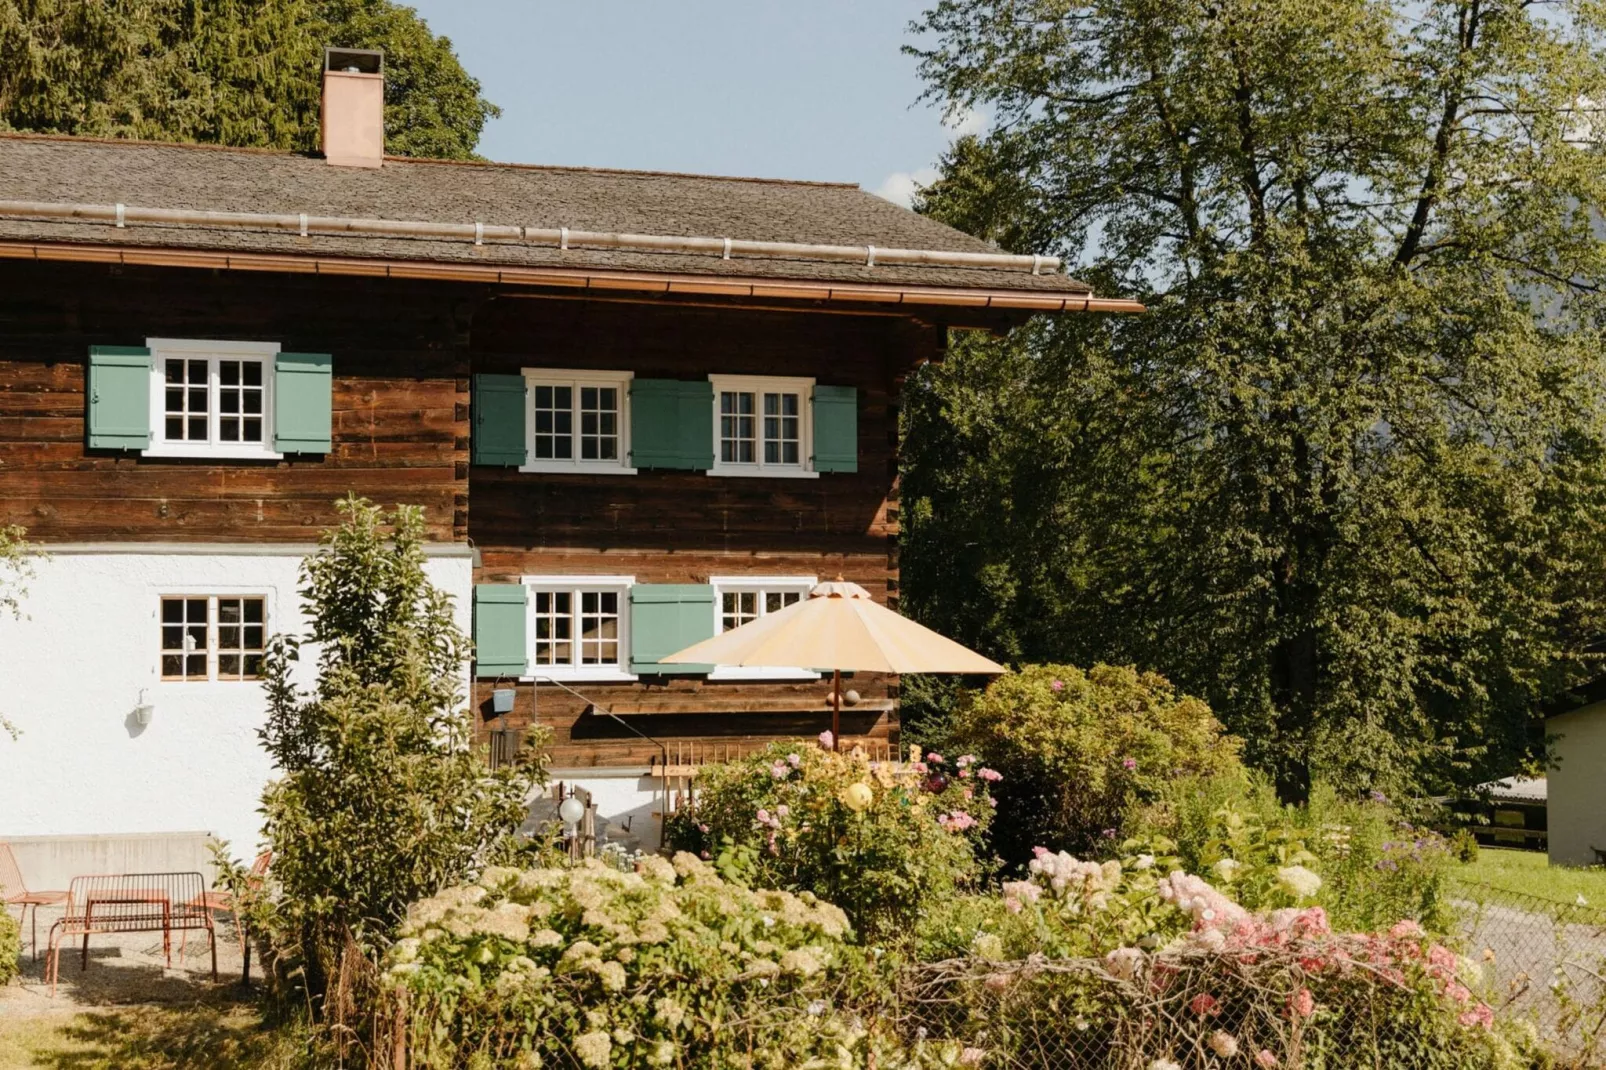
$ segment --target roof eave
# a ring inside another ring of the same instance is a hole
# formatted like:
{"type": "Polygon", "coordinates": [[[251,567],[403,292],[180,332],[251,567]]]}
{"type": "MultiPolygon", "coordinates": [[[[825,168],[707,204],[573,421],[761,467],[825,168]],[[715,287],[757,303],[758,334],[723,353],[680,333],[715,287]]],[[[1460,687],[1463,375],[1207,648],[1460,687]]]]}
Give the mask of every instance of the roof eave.
{"type": "Polygon", "coordinates": [[[1091,292],[1050,293],[988,288],[925,287],[894,284],[839,283],[738,276],[714,276],[660,272],[620,271],[578,267],[529,267],[374,258],[336,257],[319,254],[294,255],[149,246],[14,240],[0,240],[0,258],[226,270],[259,271],[486,283],[510,286],[555,287],[582,290],[716,296],[790,302],[816,302],[916,309],[974,309],[1028,315],[1040,313],[1094,312],[1141,313],[1146,309],[1139,301],[1097,297],[1091,292]]]}

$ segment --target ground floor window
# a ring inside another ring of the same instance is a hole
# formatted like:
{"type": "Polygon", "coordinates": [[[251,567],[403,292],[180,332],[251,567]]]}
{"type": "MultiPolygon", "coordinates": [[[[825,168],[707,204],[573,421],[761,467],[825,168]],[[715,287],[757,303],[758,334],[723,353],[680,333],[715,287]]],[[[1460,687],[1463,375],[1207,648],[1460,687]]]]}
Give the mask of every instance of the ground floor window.
{"type": "MultiPolygon", "coordinates": [[[[716,635],[753,622],[805,599],[818,580],[812,576],[786,576],[768,577],[716,576],[711,579],[715,591],[716,635]]],[[[818,673],[793,667],[718,666],[710,675],[710,679],[815,679],[818,673]]]]}
{"type": "Polygon", "coordinates": [[[528,588],[530,663],[532,673],[554,679],[592,680],[628,675],[628,646],[626,622],[630,577],[530,577],[525,580],[528,588]]]}
{"type": "Polygon", "coordinates": [[[266,640],[266,597],[259,596],[221,595],[174,595],[160,598],[161,679],[174,682],[239,681],[260,679],[266,640]]]}

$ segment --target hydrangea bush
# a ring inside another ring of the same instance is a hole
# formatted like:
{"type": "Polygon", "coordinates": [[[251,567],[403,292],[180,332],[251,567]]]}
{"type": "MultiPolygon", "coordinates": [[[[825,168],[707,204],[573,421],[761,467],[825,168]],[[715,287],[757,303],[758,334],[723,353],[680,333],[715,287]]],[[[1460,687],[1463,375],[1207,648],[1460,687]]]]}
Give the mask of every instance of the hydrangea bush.
{"type": "Polygon", "coordinates": [[[811,745],[780,743],[744,760],[706,767],[699,776],[696,803],[671,819],[665,835],[671,846],[722,861],[726,872],[754,886],[808,891],[842,907],[860,929],[875,937],[910,924],[927,904],[948,898],[977,883],[983,870],[977,856],[994,811],[991,790],[1001,776],[969,755],[913,754],[900,768],[868,761],[862,753],[839,754],[811,745]]]}
{"type": "Polygon", "coordinates": [[[959,1048],[934,1042],[905,1048],[888,1033],[876,1034],[864,1024],[876,1019],[853,1011],[877,998],[873,958],[855,946],[846,914],[808,893],[752,890],[724,881],[712,866],[684,851],[670,861],[651,855],[629,874],[594,860],[574,869],[490,869],[474,884],[455,887],[416,904],[387,960],[386,982],[405,1015],[409,1065],[416,1068],[575,1067],[776,1068],[874,1065],[892,1070],[953,1065],[959,1048]]]}

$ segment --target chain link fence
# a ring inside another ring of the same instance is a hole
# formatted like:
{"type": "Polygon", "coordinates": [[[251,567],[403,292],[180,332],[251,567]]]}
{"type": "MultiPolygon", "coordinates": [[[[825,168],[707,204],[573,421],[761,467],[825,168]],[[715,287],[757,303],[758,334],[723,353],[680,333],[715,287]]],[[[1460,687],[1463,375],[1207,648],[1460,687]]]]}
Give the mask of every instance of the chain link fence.
{"type": "Polygon", "coordinates": [[[1490,987],[1490,998],[1500,1016],[1532,1022],[1542,1039],[1564,1057],[1582,1066],[1606,1063],[1606,912],[1584,903],[1564,903],[1483,884],[1460,882],[1452,887],[1452,901],[1461,919],[1461,935],[1466,953],[1483,964],[1490,987]]]}

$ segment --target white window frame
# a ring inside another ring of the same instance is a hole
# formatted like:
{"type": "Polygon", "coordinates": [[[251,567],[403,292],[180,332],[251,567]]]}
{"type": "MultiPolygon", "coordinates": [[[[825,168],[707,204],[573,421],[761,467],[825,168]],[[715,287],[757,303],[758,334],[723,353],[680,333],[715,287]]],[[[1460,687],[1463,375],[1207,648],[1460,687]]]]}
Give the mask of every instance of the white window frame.
{"type": "Polygon", "coordinates": [[[820,474],[812,468],[813,452],[813,414],[812,393],[816,382],[815,378],[709,374],[713,392],[713,466],[707,474],[714,476],[785,478],[817,478],[820,474]],[[765,392],[793,393],[799,395],[799,462],[795,465],[763,462],[764,446],[762,396],[765,392]],[[728,391],[755,393],[755,461],[751,463],[725,462],[721,460],[721,394],[728,391]]]}
{"type": "Polygon", "coordinates": [[[635,583],[634,576],[604,575],[535,575],[520,577],[526,591],[526,674],[520,678],[525,681],[584,682],[634,682],[639,678],[629,671],[631,626],[630,589],[635,583]],[[578,663],[580,652],[579,618],[582,592],[599,590],[619,593],[619,659],[616,665],[585,665],[578,663]],[[535,595],[538,591],[568,592],[571,596],[571,613],[575,622],[571,639],[573,660],[567,665],[538,665],[535,660],[537,610],[535,595]]]}
{"type": "Polygon", "coordinates": [[[637,470],[630,466],[630,388],[634,373],[630,371],[604,371],[561,369],[523,368],[521,372],[525,381],[524,423],[525,427],[525,462],[518,471],[540,473],[584,473],[635,474],[637,470]],[[619,443],[618,456],[613,460],[583,460],[580,456],[581,421],[580,412],[580,392],[583,387],[612,387],[618,390],[619,401],[617,435],[619,443]],[[572,430],[573,449],[571,459],[538,459],[535,455],[535,390],[536,386],[568,386],[573,389],[572,430]]]}
{"type": "Polygon", "coordinates": [[[281,349],[280,343],[191,339],[147,338],[146,345],[152,356],[152,376],[150,394],[151,445],[141,453],[145,457],[160,457],[275,460],[283,458],[283,454],[273,449],[274,425],[274,382],[275,358],[281,349]],[[263,439],[261,443],[219,441],[219,381],[218,364],[219,360],[247,360],[263,363],[263,439]],[[206,443],[166,441],[165,366],[167,359],[191,360],[204,359],[208,360],[208,405],[209,439],[206,443]]]}
{"type": "Polygon", "coordinates": [[[206,585],[163,585],[150,588],[154,601],[153,615],[156,656],[151,666],[156,685],[162,688],[242,687],[262,684],[264,679],[219,679],[218,674],[218,632],[219,626],[218,599],[258,598],[264,602],[264,651],[275,633],[273,629],[277,614],[275,592],[258,587],[237,587],[220,584],[206,585]],[[163,678],[161,660],[165,652],[162,648],[162,601],[168,599],[196,600],[202,598],[208,601],[207,675],[205,679],[178,680],[163,678]]]}
{"type": "MultiPolygon", "coordinates": [[[[814,576],[790,575],[755,576],[751,575],[711,576],[709,581],[714,590],[714,635],[724,634],[723,619],[723,597],[726,592],[800,591],[805,599],[819,580],[814,576]]],[[[804,668],[763,666],[715,666],[707,678],[712,681],[733,680],[819,680],[821,674],[804,668]]],[[[766,614],[760,599],[759,620],[766,614]]]]}

